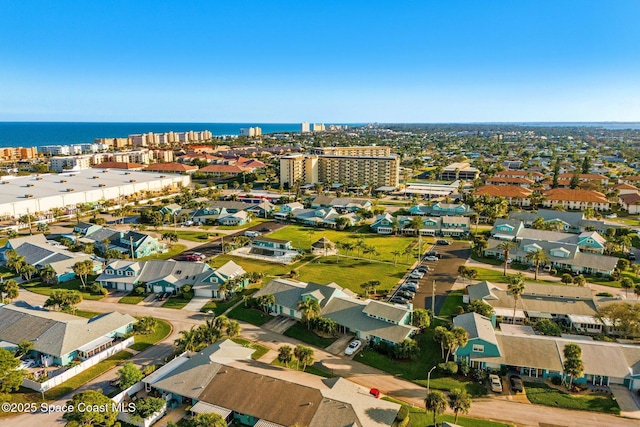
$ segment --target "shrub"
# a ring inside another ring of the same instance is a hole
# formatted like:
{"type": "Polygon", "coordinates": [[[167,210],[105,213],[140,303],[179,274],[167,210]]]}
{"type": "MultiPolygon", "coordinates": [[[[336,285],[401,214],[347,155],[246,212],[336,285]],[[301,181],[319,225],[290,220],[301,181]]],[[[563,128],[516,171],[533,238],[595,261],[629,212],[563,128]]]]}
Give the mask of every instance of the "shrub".
{"type": "Polygon", "coordinates": [[[145,294],[145,288],[142,286],[137,286],[133,291],[134,294],[137,295],[141,295],[145,294]]]}
{"type": "Polygon", "coordinates": [[[560,377],[556,376],[555,376],[551,378],[551,383],[557,386],[558,386],[562,384],[562,379],[560,377]]]}
{"type": "Polygon", "coordinates": [[[457,306],[454,310],[454,314],[456,315],[460,315],[465,313],[465,311],[463,307],[461,306],[457,306]]]}
{"type": "Polygon", "coordinates": [[[397,418],[396,418],[398,422],[401,422],[408,418],[409,414],[409,409],[407,406],[403,405],[402,405],[399,411],[398,410],[397,418]]]}
{"type": "Polygon", "coordinates": [[[468,376],[471,368],[467,360],[468,359],[461,359],[459,363],[459,372],[463,374],[464,376],[468,376]]]}
{"type": "Polygon", "coordinates": [[[438,364],[438,368],[444,372],[445,373],[452,375],[456,374],[458,371],[458,365],[454,362],[451,361],[447,362],[438,364]]]}
{"type": "Polygon", "coordinates": [[[89,221],[90,223],[98,225],[102,225],[106,224],[106,219],[102,217],[94,217],[96,218],[91,218],[89,221]]]}
{"type": "Polygon", "coordinates": [[[613,294],[609,292],[600,292],[596,294],[596,296],[607,297],[613,297],[613,294]]]}

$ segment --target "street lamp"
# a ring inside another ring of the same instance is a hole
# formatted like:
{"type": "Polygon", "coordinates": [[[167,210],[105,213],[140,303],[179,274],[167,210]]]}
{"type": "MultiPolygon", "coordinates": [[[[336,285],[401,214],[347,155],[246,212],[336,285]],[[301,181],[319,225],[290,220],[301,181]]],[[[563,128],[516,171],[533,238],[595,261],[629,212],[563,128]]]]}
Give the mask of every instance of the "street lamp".
{"type": "Polygon", "coordinates": [[[433,366],[429,371],[428,374],[427,391],[427,395],[429,395],[430,389],[430,376],[432,372],[436,367],[437,366],[433,366]]]}

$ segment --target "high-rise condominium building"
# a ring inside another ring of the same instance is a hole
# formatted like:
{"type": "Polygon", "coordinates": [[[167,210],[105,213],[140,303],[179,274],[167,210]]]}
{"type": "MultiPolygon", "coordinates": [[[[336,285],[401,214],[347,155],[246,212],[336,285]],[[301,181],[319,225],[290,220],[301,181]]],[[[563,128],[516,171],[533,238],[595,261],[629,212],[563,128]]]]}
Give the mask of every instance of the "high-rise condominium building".
{"type": "Polygon", "coordinates": [[[324,132],[325,130],[325,125],[321,123],[320,124],[314,123],[313,126],[313,132],[324,132]]]}
{"type": "Polygon", "coordinates": [[[310,126],[309,122],[304,122],[302,123],[301,124],[301,133],[309,133],[310,131],[310,126]]]}
{"type": "Polygon", "coordinates": [[[262,135],[262,129],[259,127],[252,127],[248,128],[241,128],[240,131],[240,135],[243,136],[252,137],[256,137],[262,135]]]}
{"type": "Polygon", "coordinates": [[[311,154],[322,155],[345,156],[391,156],[391,148],[388,146],[349,146],[347,147],[315,147],[311,148],[311,154]]]}
{"type": "Polygon", "coordinates": [[[283,185],[287,184],[291,186],[296,182],[299,181],[303,183],[314,183],[318,182],[318,156],[301,154],[282,156],[280,159],[280,183],[283,185]]]}

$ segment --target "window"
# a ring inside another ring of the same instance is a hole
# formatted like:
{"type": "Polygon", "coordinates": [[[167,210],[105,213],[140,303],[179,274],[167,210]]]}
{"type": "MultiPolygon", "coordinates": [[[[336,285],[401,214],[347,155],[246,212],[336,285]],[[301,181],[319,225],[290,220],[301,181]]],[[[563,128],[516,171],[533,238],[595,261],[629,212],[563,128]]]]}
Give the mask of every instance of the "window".
{"type": "Polygon", "coordinates": [[[126,275],[130,277],[134,275],[132,271],[128,271],[127,270],[126,275]]]}
{"type": "Polygon", "coordinates": [[[484,345],[476,344],[474,344],[473,347],[473,352],[482,353],[484,352],[484,345]]]}
{"type": "Polygon", "coordinates": [[[118,276],[122,276],[123,274],[124,273],[120,270],[118,270],[117,273],[118,276]]]}
{"type": "Polygon", "coordinates": [[[106,272],[107,274],[112,275],[114,274],[114,271],[112,269],[108,269],[106,272]]]}

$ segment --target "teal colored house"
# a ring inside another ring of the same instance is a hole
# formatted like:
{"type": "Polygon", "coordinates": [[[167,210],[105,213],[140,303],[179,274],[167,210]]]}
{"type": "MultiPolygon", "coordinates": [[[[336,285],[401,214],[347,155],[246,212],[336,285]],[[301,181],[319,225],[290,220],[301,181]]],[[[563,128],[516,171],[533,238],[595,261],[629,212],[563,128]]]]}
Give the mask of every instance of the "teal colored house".
{"type": "Polygon", "coordinates": [[[224,293],[220,291],[220,285],[232,281],[234,287],[228,291],[232,293],[242,290],[249,284],[249,279],[246,275],[246,271],[240,266],[232,261],[229,261],[222,266],[212,271],[208,271],[199,277],[199,280],[193,285],[194,295],[198,297],[204,297],[217,299],[225,297],[224,293]]]}
{"type": "Polygon", "coordinates": [[[383,213],[385,214],[378,215],[374,220],[370,227],[372,231],[378,234],[392,234],[394,231],[394,224],[397,224],[394,218],[388,213],[383,213]]]}
{"type": "Polygon", "coordinates": [[[74,361],[83,361],[97,354],[123,339],[125,335],[132,331],[136,319],[129,315],[116,312],[107,313],[88,319],[64,313],[34,308],[25,304],[11,304],[0,306],[0,341],[17,346],[19,342],[25,340],[33,342],[34,346],[27,356],[35,360],[37,366],[66,366],[74,361]]]}
{"type": "Polygon", "coordinates": [[[584,232],[578,235],[578,246],[582,252],[587,252],[594,253],[603,254],[605,249],[606,243],[606,239],[596,232],[592,231],[593,232],[584,232]]]}
{"type": "Polygon", "coordinates": [[[454,327],[461,327],[467,331],[469,335],[468,343],[463,347],[458,348],[455,354],[455,361],[466,359],[470,366],[474,368],[486,368],[486,363],[479,359],[492,358],[500,358],[501,354],[495,334],[493,325],[491,320],[474,312],[461,315],[455,317],[453,323],[454,327]]]}
{"type": "Polygon", "coordinates": [[[408,210],[409,215],[416,216],[458,216],[471,215],[475,213],[467,204],[461,204],[441,203],[439,202],[429,206],[421,204],[411,206],[408,210]]]}

